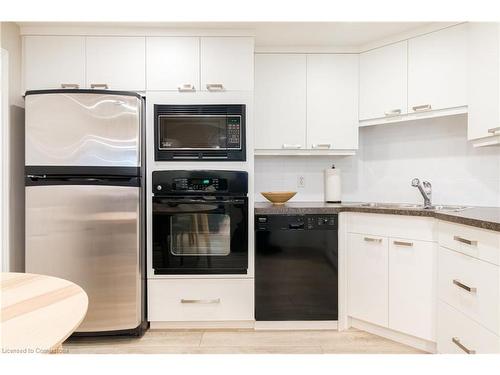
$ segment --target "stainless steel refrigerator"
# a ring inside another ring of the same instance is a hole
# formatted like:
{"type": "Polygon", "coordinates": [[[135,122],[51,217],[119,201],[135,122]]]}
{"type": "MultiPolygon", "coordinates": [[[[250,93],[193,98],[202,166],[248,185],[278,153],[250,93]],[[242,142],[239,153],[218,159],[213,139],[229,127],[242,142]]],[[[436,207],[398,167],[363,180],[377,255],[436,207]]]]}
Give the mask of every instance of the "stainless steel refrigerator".
{"type": "Polygon", "coordinates": [[[94,90],[43,90],[27,92],[25,98],[25,156],[26,272],[50,275],[70,280],[81,286],[88,293],[89,303],[87,315],[76,332],[82,334],[124,333],[141,334],[145,326],[145,294],[144,187],[143,120],[144,100],[138,93],[94,90]]]}

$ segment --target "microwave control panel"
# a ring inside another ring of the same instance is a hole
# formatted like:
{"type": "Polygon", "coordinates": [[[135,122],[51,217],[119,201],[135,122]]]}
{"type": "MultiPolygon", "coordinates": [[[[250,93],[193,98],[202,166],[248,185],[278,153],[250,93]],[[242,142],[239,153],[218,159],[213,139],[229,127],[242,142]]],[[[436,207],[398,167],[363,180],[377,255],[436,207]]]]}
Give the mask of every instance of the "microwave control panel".
{"type": "Polygon", "coordinates": [[[236,117],[227,117],[227,148],[231,149],[234,148],[241,148],[241,128],[240,121],[242,117],[238,116],[236,117]]]}

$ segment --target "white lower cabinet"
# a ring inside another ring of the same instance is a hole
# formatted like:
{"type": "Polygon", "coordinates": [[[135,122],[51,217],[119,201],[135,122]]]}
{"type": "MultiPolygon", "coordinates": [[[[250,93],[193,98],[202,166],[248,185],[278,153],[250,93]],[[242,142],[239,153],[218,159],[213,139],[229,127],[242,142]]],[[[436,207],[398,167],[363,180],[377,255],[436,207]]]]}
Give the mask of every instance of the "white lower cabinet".
{"type": "Polygon", "coordinates": [[[481,324],[486,328],[499,335],[500,335],[500,311],[499,307],[500,299],[500,267],[480,260],[458,252],[441,247],[439,251],[439,296],[441,300],[452,306],[460,311],[465,315],[481,324]]]}
{"type": "Polygon", "coordinates": [[[348,266],[348,314],[352,317],[385,327],[388,325],[388,247],[387,238],[370,235],[366,235],[354,233],[349,233],[348,238],[348,248],[347,252],[348,266]]]}
{"type": "Polygon", "coordinates": [[[437,296],[436,292],[437,244],[433,242],[402,239],[396,238],[390,238],[389,243],[389,328],[430,341],[435,341],[436,331],[436,306],[437,296]]]}
{"type": "Polygon", "coordinates": [[[438,324],[437,347],[438,353],[445,354],[477,354],[500,353],[500,337],[494,334],[446,303],[439,300],[438,309],[438,324]]]}
{"type": "Polygon", "coordinates": [[[148,320],[154,322],[182,321],[189,322],[216,321],[246,321],[254,319],[254,279],[148,279],[148,320]]]}

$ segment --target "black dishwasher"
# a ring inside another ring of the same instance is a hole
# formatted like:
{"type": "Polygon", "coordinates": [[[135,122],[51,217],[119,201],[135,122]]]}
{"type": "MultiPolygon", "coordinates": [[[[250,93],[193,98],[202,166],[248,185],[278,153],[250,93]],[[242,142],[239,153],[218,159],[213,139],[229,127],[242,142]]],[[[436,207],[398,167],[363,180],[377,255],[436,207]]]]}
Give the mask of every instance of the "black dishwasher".
{"type": "Polygon", "coordinates": [[[255,215],[255,317],[257,321],[299,321],[338,320],[338,215],[314,215],[255,215]]]}

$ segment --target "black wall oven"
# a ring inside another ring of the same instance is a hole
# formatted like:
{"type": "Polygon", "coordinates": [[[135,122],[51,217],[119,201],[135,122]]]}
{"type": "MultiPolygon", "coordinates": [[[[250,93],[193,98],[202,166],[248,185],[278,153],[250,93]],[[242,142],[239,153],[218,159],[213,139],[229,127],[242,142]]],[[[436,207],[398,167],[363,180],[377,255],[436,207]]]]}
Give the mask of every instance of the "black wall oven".
{"type": "Polygon", "coordinates": [[[246,161],[245,132],[245,105],[168,105],[154,104],[155,146],[155,160],[160,161],[242,161],[246,161]]]}
{"type": "Polygon", "coordinates": [[[247,274],[248,265],[248,174],[241,171],[177,171],[155,171],[152,176],[153,188],[153,267],[155,274],[247,274]]]}

